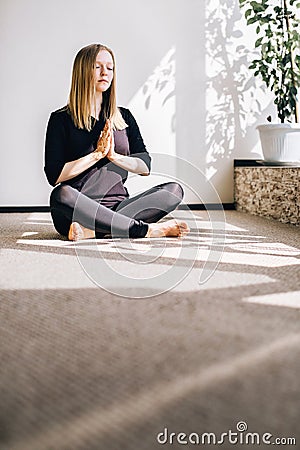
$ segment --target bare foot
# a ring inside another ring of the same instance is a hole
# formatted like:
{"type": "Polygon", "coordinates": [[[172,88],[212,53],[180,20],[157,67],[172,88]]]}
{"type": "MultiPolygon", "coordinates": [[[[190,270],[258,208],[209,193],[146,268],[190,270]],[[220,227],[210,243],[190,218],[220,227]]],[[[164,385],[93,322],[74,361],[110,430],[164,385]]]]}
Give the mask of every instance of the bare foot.
{"type": "Polygon", "coordinates": [[[155,223],[149,224],[148,232],[145,237],[149,238],[162,237],[182,237],[190,231],[189,227],[186,222],[182,221],[178,221],[174,219],[173,219],[160,223],[155,223]]]}
{"type": "Polygon", "coordinates": [[[72,241],[76,241],[84,239],[95,238],[95,233],[94,231],[84,227],[77,222],[73,222],[70,227],[68,235],[68,239],[72,241]]]}

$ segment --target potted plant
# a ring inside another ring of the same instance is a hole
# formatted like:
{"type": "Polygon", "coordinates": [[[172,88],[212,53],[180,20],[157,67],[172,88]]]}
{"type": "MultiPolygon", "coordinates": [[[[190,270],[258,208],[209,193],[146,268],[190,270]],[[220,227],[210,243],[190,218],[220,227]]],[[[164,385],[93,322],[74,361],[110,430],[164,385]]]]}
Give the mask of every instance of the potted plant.
{"type": "MultiPolygon", "coordinates": [[[[248,25],[255,25],[257,37],[255,44],[255,48],[260,51],[259,56],[252,61],[249,68],[254,70],[254,76],[261,76],[267,87],[273,92],[275,97],[274,102],[277,108],[279,123],[271,123],[258,126],[265,160],[274,161],[300,161],[300,135],[299,112],[297,98],[298,91],[300,84],[300,39],[299,28],[300,20],[296,17],[300,12],[300,0],[263,0],[259,1],[239,0],[240,6],[244,13],[248,25]]],[[[271,122],[271,116],[266,119],[271,122]]]]}

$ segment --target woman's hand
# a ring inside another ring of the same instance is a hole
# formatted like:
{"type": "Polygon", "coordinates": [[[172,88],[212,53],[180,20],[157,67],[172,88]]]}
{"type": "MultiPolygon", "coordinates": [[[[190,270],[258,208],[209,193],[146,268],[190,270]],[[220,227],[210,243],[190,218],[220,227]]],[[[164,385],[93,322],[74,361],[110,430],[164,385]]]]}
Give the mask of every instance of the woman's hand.
{"type": "Polygon", "coordinates": [[[99,160],[103,158],[108,155],[109,152],[111,147],[111,141],[113,137],[112,126],[110,120],[107,120],[104,127],[102,132],[98,140],[96,149],[93,153],[94,159],[99,160]]]}
{"type": "Polygon", "coordinates": [[[109,149],[106,155],[108,159],[112,162],[113,162],[121,156],[121,155],[115,152],[115,149],[114,136],[111,121],[110,124],[110,128],[109,149]]]}
{"type": "Polygon", "coordinates": [[[133,158],[129,156],[122,155],[116,152],[115,151],[114,135],[113,132],[111,120],[107,120],[104,128],[98,141],[97,148],[93,154],[96,155],[97,160],[106,157],[112,162],[123,169],[130,172],[145,175],[149,175],[149,170],[147,166],[144,161],[139,158],[133,158]]]}

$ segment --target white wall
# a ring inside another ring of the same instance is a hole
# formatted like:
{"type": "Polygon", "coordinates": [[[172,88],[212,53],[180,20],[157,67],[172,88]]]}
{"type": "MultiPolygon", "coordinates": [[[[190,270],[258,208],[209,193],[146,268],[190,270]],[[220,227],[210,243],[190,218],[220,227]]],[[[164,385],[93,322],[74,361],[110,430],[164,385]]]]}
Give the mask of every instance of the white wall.
{"type": "Polygon", "coordinates": [[[76,53],[84,45],[99,42],[114,48],[117,60],[119,104],[130,108],[137,119],[149,151],[154,155],[154,176],[134,178],[128,181],[132,192],[157,182],[156,171],[177,177],[185,184],[190,184],[194,191],[187,189],[186,202],[215,202],[215,196],[205,180],[211,180],[223,202],[233,202],[232,169],[232,158],[253,158],[261,156],[255,126],[273,110],[267,97],[247,69],[247,60],[255,38],[243,21],[235,0],[189,0],[185,2],[177,0],[134,0],[107,2],[99,0],[25,0],[2,0],[0,4],[0,46],[1,68],[0,74],[1,100],[0,120],[1,126],[0,141],[1,145],[0,206],[12,206],[47,205],[50,189],[43,173],[43,153],[45,129],[50,112],[64,105],[68,95],[72,64],[76,53]],[[197,169],[189,171],[189,166],[180,162],[182,157],[197,169]],[[167,163],[160,153],[169,155],[167,163]],[[264,114],[260,120],[260,109],[264,114]]]}

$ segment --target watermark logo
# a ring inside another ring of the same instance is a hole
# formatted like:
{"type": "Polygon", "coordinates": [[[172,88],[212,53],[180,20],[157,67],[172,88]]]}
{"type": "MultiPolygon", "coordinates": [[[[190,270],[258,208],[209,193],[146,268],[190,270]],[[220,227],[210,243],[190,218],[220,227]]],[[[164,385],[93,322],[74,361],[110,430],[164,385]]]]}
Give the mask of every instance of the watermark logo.
{"type": "Polygon", "coordinates": [[[200,445],[204,446],[211,445],[219,445],[228,444],[241,446],[246,445],[260,445],[264,444],[269,445],[291,445],[296,446],[296,437],[274,437],[270,432],[260,433],[247,431],[248,429],[248,424],[244,421],[239,421],[236,425],[236,430],[229,430],[220,434],[217,434],[213,432],[204,432],[200,433],[196,432],[187,433],[183,432],[170,432],[166,426],[163,431],[158,433],[156,439],[159,444],[163,445],[167,444],[194,445],[200,445]]]}
{"type": "Polygon", "coordinates": [[[238,422],[236,426],[237,430],[241,432],[245,432],[248,428],[248,426],[246,422],[242,421],[238,422]]]}
{"type": "MultiPolygon", "coordinates": [[[[168,219],[173,218],[186,221],[191,229],[190,233],[184,238],[129,239],[129,235],[122,238],[118,237],[118,218],[112,221],[111,234],[110,239],[92,239],[87,242],[79,241],[75,243],[75,250],[81,266],[92,281],[101,288],[115,295],[132,298],[149,298],[166,292],[174,288],[186,278],[199,260],[199,252],[201,252],[201,260],[197,268],[199,284],[204,284],[212,275],[216,269],[223,252],[225,237],[225,216],[219,196],[214,187],[200,170],[190,163],[180,158],[163,154],[154,154],[155,163],[151,175],[154,185],[159,184],[163,181],[174,181],[180,184],[185,192],[190,191],[198,203],[204,203],[199,193],[202,186],[214,204],[216,209],[206,211],[206,222],[205,237],[201,242],[202,224],[199,216],[182,203],[179,209],[168,214],[168,219]]],[[[81,200],[79,195],[74,211],[73,221],[82,222],[81,200]]],[[[143,216],[143,210],[147,208],[147,199],[134,208],[134,216],[143,216]]],[[[95,226],[96,209],[92,224],[95,226]]],[[[130,212],[122,211],[130,218],[130,212]]]]}

